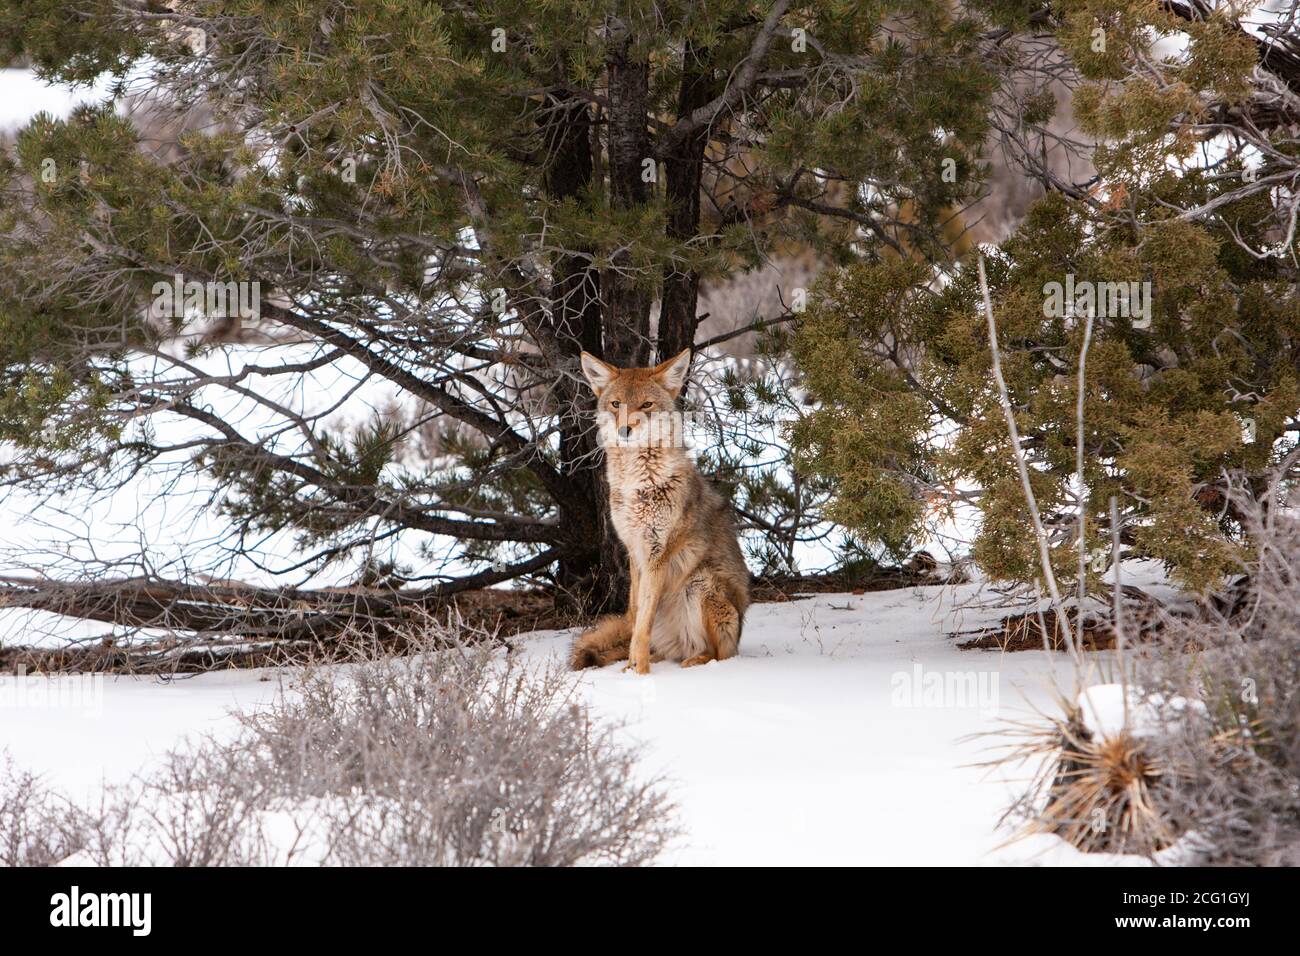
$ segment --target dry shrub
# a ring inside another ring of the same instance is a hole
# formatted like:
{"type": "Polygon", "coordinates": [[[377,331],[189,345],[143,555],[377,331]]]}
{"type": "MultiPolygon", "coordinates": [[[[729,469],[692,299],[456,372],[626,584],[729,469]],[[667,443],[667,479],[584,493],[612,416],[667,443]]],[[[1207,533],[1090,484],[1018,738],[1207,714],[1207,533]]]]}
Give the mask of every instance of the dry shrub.
{"type": "Polygon", "coordinates": [[[357,667],[345,688],[321,672],[307,676],[298,699],[246,719],[250,751],[275,771],[277,792],[319,802],[339,824],[331,854],[341,863],[573,865],[579,863],[639,864],[652,859],[670,834],[668,807],[653,782],[639,781],[633,753],[615,742],[608,727],[594,726],[584,707],[573,699],[574,678],[552,666],[534,672],[481,646],[464,646],[453,650],[357,667]]]}
{"type": "Polygon", "coordinates": [[[8,867],[50,865],[68,856],[76,846],[74,810],[68,802],[33,775],[16,767],[7,754],[0,754],[0,865],[8,867]]]}
{"type": "MultiPolygon", "coordinates": [[[[408,658],[384,658],[341,668],[308,668],[298,683],[268,710],[242,715],[240,731],[233,741],[203,740],[199,745],[172,753],[159,770],[107,791],[98,807],[64,809],[64,842],[35,841],[36,851],[9,855],[4,862],[40,864],[64,859],[101,865],[514,865],[641,864],[651,861],[676,834],[671,809],[657,781],[642,778],[634,753],[615,739],[612,727],[594,723],[574,694],[575,679],[556,667],[530,668],[486,643],[457,642],[449,651],[443,626],[427,622],[424,652],[408,658]]],[[[49,823],[29,799],[0,815],[0,847],[11,839],[33,844],[29,832],[49,830],[49,823]]]]}
{"type": "Polygon", "coordinates": [[[1201,617],[1173,622],[1155,652],[1142,661],[1137,677],[1145,686],[1162,688],[1168,696],[1186,696],[1204,704],[1153,743],[1153,756],[1168,767],[1169,782],[1163,801],[1165,811],[1178,829],[1199,834],[1206,845],[1206,863],[1300,865],[1300,521],[1292,511],[1261,507],[1240,494],[1234,503],[1252,543],[1252,554],[1234,591],[1236,599],[1206,611],[1201,617]]]}
{"type": "Polygon", "coordinates": [[[1300,865],[1300,519],[1286,508],[1266,504],[1284,500],[1276,482],[1270,495],[1235,494],[1231,505],[1252,547],[1239,576],[1225,592],[1229,598],[1207,604],[1197,615],[1165,616],[1154,637],[1130,658],[1125,692],[1132,703],[1123,726],[1103,735],[1088,732],[1077,702],[1061,700],[1061,716],[1021,723],[1012,732],[1019,735],[999,763],[1037,760],[1041,772],[1007,815],[1023,822],[1025,832],[1052,832],[1084,851],[1158,853],[1177,843],[1181,849],[1161,859],[1227,865],[1300,865]]]}

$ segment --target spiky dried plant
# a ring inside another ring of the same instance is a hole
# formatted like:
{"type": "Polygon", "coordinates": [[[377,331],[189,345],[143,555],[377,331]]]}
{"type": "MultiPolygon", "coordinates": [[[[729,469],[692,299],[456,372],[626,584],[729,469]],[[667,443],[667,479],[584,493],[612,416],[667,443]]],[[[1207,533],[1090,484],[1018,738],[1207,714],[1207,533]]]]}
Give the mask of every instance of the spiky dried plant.
{"type": "Polygon", "coordinates": [[[1148,852],[1171,845],[1174,833],[1155,796],[1164,773],[1141,739],[1125,727],[1112,735],[1091,734],[1077,723],[1063,723],[1058,767],[1038,824],[1053,831],[1082,851],[1148,852]]]}
{"type": "Polygon", "coordinates": [[[999,822],[1017,825],[1016,840],[1039,832],[1055,835],[1083,852],[1150,853],[1169,847],[1179,835],[1163,808],[1162,792],[1167,782],[1167,770],[1151,750],[1147,738],[1127,725],[1103,732],[1088,728],[1078,703],[1058,695],[1059,714],[1039,713],[1035,718],[1011,722],[1000,736],[1004,742],[1002,754],[987,765],[1002,767],[1030,766],[1035,768],[1028,786],[999,822]]]}

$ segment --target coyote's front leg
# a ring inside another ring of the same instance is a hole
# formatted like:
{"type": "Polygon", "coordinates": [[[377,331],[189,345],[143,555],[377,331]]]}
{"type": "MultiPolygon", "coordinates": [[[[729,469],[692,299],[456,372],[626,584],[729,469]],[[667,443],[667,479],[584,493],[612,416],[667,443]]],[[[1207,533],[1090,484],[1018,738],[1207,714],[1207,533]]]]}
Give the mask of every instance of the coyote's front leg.
{"type": "Polygon", "coordinates": [[[635,559],[629,559],[629,594],[625,616],[628,622],[629,632],[634,628],[637,614],[640,572],[635,559]]]}
{"type": "Polygon", "coordinates": [[[634,572],[635,585],[635,613],[627,669],[635,669],[638,674],[648,674],[650,670],[650,639],[655,615],[664,584],[665,568],[663,564],[648,566],[638,574],[634,572]]]}

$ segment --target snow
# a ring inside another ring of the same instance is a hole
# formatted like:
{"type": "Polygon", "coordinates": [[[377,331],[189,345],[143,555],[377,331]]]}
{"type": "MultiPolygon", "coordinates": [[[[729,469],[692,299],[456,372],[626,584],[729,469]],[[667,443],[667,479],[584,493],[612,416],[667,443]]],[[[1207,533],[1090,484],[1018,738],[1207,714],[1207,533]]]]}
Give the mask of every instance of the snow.
{"type": "Polygon", "coordinates": [[[1179,716],[1190,706],[1194,711],[1205,712],[1205,705],[1199,701],[1189,701],[1182,697],[1165,698],[1162,694],[1146,692],[1135,686],[1112,683],[1091,686],[1081,691],[1077,699],[1082,724],[1093,735],[1103,738],[1112,738],[1124,731],[1136,739],[1170,732],[1179,716]]]}
{"type": "MultiPolygon", "coordinates": [[[[582,673],[579,686],[594,713],[621,725],[620,733],[643,747],[644,768],[666,777],[686,835],[660,861],[669,865],[840,864],[962,865],[1004,863],[1130,864],[1137,858],[1086,857],[1052,837],[1007,842],[1015,835],[995,824],[1031,773],[982,767],[1003,721],[1054,710],[1058,686],[1072,686],[1072,670],[1064,654],[961,651],[945,633],[993,621],[1005,608],[972,609],[978,584],[854,594],[823,594],[750,608],[739,658],[688,669],[667,662],[655,664],[648,678],[624,672],[617,666],[582,673]]],[[[225,671],[179,680],[73,675],[0,677],[0,751],[7,748],[17,765],[42,773],[50,783],[76,795],[93,793],[103,781],[125,781],[190,735],[233,732],[232,710],[262,707],[291,684],[294,671],[225,671]]],[[[523,635],[516,642],[528,661],[539,663],[565,654],[574,630],[523,635]]]]}
{"type": "Polygon", "coordinates": [[[44,83],[32,71],[20,68],[0,68],[0,132],[12,131],[26,124],[36,114],[42,112],[61,117],[67,115],[79,104],[101,102],[107,89],[107,83],[93,88],[83,87],[73,90],[63,86],[44,83]]]}
{"type": "Polygon", "coordinates": [[[0,675],[0,752],[7,749],[17,767],[40,773],[47,782],[76,797],[94,792],[102,782],[122,782],[163,755],[188,735],[232,733],[236,728],[230,713],[269,702],[280,689],[273,673],[252,670],[223,672],[170,681],[109,675],[0,675]]]}

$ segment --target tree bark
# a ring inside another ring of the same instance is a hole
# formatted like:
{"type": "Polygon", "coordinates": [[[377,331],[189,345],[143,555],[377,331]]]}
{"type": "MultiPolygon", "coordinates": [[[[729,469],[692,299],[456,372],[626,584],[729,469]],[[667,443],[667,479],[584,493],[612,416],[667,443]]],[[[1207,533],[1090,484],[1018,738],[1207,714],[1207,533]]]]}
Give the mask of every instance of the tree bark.
{"type": "Polygon", "coordinates": [[[428,588],[403,590],[364,587],[308,589],[257,586],[234,582],[199,584],[148,577],[82,581],[66,581],[6,576],[0,578],[0,607],[20,607],[128,627],[187,631],[248,641],[321,642],[337,638],[354,625],[378,629],[398,627],[410,612],[436,610],[440,602],[457,593],[487,586],[543,570],[564,553],[554,547],[508,568],[489,570],[428,588]]]}
{"type": "MultiPolygon", "coordinates": [[[[667,233],[670,238],[685,242],[697,237],[700,220],[700,193],[709,132],[707,127],[700,127],[672,147],[664,159],[666,196],[668,203],[667,233]]],[[[695,270],[670,268],[665,272],[658,331],[658,358],[663,361],[693,344],[698,323],[697,310],[700,276],[695,270]]],[[[677,114],[680,120],[708,103],[716,94],[708,53],[687,42],[683,55],[683,69],[677,114]]]]}
{"type": "MultiPolygon", "coordinates": [[[[557,262],[551,298],[551,313],[556,340],[563,355],[574,365],[575,375],[558,379],[555,397],[559,408],[570,410],[570,418],[561,422],[559,441],[561,473],[573,484],[577,501],[572,506],[561,506],[561,523],[573,545],[557,565],[556,578],[561,598],[593,614],[624,609],[627,591],[626,557],[609,518],[608,491],[594,427],[594,397],[576,376],[579,353],[584,350],[600,356],[604,354],[601,276],[585,257],[576,253],[557,262]]],[[[549,165],[543,180],[549,199],[591,201],[595,164],[590,106],[578,97],[557,96],[546,116],[544,134],[549,165]]]]}
{"type": "MultiPolygon", "coordinates": [[[[646,177],[656,170],[648,133],[649,63],[634,51],[634,39],[625,35],[620,41],[613,43],[608,61],[609,103],[607,152],[609,161],[610,203],[615,210],[631,210],[644,206],[651,200],[653,182],[647,182],[646,177]]],[[[650,358],[650,312],[652,300],[647,277],[637,273],[629,255],[620,252],[604,277],[604,359],[619,366],[645,366],[650,358]]]]}

